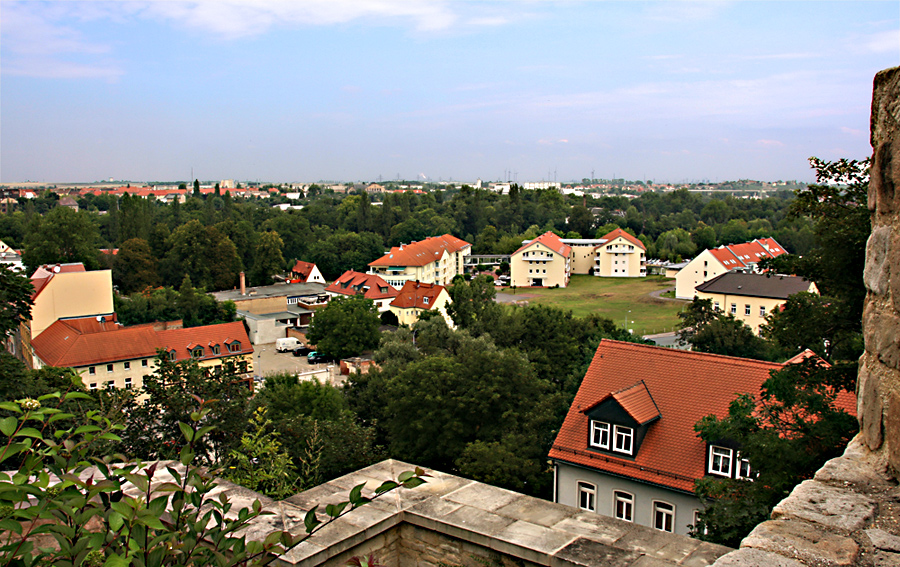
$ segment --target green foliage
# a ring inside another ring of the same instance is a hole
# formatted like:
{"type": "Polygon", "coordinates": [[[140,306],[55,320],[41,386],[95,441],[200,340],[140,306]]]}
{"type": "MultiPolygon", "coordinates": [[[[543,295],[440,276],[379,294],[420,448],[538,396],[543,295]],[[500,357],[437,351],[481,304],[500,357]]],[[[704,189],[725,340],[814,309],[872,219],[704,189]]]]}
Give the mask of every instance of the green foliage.
{"type": "Polygon", "coordinates": [[[22,260],[31,272],[42,264],[82,262],[88,270],[100,267],[98,258],[100,245],[99,234],[94,215],[86,212],[77,212],[67,207],[55,207],[44,216],[33,216],[25,239],[25,247],[22,260]]]}
{"type": "Polygon", "coordinates": [[[184,275],[188,275],[197,286],[213,290],[229,289],[235,285],[241,265],[234,242],[211,226],[203,226],[198,220],[193,220],[174,230],[169,238],[170,248],[161,265],[161,269],[164,280],[168,285],[176,285],[182,281],[184,275]]]}
{"type": "Polygon", "coordinates": [[[335,358],[345,358],[358,355],[377,346],[380,339],[380,320],[373,302],[361,295],[346,297],[333,297],[325,307],[317,311],[310,325],[307,337],[309,342],[316,345],[317,350],[335,358]]]}
{"type": "Polygon", "coordinates": [[[267,409],[259,406],[250,417],[250,425],[253,430],[242,434],[239,448],[231,451],[226,461],[226,466],[223,470],[223,477],[256,492],[260,492],[274,499],[280,500],[296,492],[297,474],[291,462],[291,457],[283,450],[277,431],[272,430],[272,422],[267,419],[267,409]]]}
{"type": "Polygon", "coordinates": [[[272,276],[284,272],[285,262],[282,253],[284,244],[278,233],[269,231],[260,235],[253,264],[253,269],[251,273],[251,282],[257,286],[270,285],[273,283],[272,276]]]}
{"type": "Polygon", "coordinates": [[[168,287],[130,294],[127,298],[114,293],[114,306],[119,321],[126,326],[161,321],[183,320],[185,327],[231,322],[235,319],[236,307],[232,301],[219,302],[211,295],[192,287],[189,276],[185,276],[179,291],[168,287]]]}
{"type": "Polygon", "coordinates": [[[118,253],[115,257],[112,270],[114,282],[120,292],[126,294],[142,290],[149,287],[159,286],[158,262],[153,256],[149,243],[141,238],[132,238],[124,242],[120,247],[118,253]]]}
{"type": "Polygon", "coordinates": [[[31,296],[34,290],[30,279],[13,271],[3,263],[0,267],[0,337],[8,336],[18,329],[21,320],[30,318],[32,303],[31,296]]]}
{"type": "Polygon", "coordinates": [[[711,299],[696,298],[678,315],[681,320],[677,334],[679,344],[683,346],[689,344],[693,350],[723,355],[765,360],[779,356],[775,347],[754,334],[751,328],[730,314],[726,314],[713,308],[711,299]]]}

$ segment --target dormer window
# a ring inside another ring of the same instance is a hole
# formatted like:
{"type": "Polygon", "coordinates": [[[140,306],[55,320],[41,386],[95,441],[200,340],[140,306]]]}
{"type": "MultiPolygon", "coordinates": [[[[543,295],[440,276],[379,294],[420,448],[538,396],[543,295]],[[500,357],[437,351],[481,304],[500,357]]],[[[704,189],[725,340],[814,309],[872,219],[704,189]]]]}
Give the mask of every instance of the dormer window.
{"type": "Polygon", "coordinates": [[[202,346],[197,346],[190,350],[191,357],[195,359],[203,358],[204,354],[204,350],[202,346]]]}
{"type": "Polygon", "coordinates": [[[176,356],[177,358],[176,351],[173,349],[168,352],[170,362],[171,361],[176,361],[176,356]]]}
{"type": "Polygon", "coordinates": [[[602,449],[609,450],[610,446],[610,424],[591,420],[591,432],[590,445],[602,449]]]}
{"type": "Polygon", "coordinates": [[[217,344],[215,344],[210,346],[211,352],[215,355],[219,355],[220,353],[220,346],[217,344]]]}
{"type": "Polygon", "coordinates": [[[423,300],[424,304],[429,304],[429,297],[424,297],[423,300]]]}
{"type": "Polygon", "coordinates": [[[241,344],[239,341],[235,341],[227,345],[228,346],[229,352],[239,352],[241,349],[241,344]]]}
{"type": "Polygon", "coordinates": [[[614,428],[614,441],[613,451],[628,454],[632,454],[633,440],[633,430],[632,428],[616,425],[614,428]]]}
{"type": "MultiPolygon", "coordinates": [[[[708,472],[715,475],[728,477],[732,477],[732,464],[734,451],[729,448],[717,446],[711,446],[709,455],[708,472]]],[[[749,471],[749,462],[748,464],[748,473],[749,471]]]]}

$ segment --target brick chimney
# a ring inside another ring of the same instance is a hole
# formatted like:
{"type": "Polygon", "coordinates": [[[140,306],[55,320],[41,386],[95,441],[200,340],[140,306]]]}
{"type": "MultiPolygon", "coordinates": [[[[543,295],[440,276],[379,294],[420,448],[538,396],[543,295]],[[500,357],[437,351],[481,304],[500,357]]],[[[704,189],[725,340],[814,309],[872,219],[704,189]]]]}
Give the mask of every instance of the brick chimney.
{"type": "Polygon", "coordinates": [[[246,296],[246,287],[245,274],[242,270],[242,272],[240,272],[240,292],[242,296],[246,296]]]}

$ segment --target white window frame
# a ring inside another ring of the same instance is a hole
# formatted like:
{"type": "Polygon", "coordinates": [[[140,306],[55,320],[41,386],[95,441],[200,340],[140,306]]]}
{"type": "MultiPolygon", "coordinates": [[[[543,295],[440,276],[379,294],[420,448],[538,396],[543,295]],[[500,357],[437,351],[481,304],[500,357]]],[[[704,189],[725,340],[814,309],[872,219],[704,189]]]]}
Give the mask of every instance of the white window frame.
{"type": "Polygon", "coordinates": [[[735,478],[740,479],[753,480],[756,476],[750,464],[749,460],[744,458],[737,452],[735,459],[735,478]],[[745,470],[745,465],[746,467],[746,473],[745,470]]]}
{"type": "Polygon", "coordinates": [[[633,428],[618,425],[614,425],[612,451],[630,455],[633,453],[634,439],[634,432],[633,428]],[[627,449],[625,446],[625,440],[627,440],[627,449]]]}
{"type": "Polygon", "coordinates": [[[610,449],[611,431],[611,427],[609,423],[592,420],[591,423],[591,437],[589,441],[590,446],[608,450],[610,449]],[[605,444],[604,441],[604,432],[605,434],[605,444]]]}
{"type": "Polygon", "coordinates": [[[719,446],[711,445],[709,453],[708,472],[715,475],[727,477],[731,478],[733,469],[734,455],[734,450],[729,448],[719,446]],[[727,469],[722,465],[727,462],[727,469]],[[720,464],[716,465],[717,457],[720,464]]]}
{"type": "Polygon", "coordinates": [[[132,389],[133,386],[131,377],[126,377],[124,381],[124,388],[127,389],[132,389]]]}
{"type": "Polygon", "coordinates": [[[148,359],[143,359],[142,362],[142,367],[146,367],[145,368],[149,366],[149,362],[148,359]]]}
{"type": "Polygon", "coordinates": [[[577,492],[576,497],[577,507],[580,509],[592,512],[596,512],[596,487],[594,484],[582,481],[578,481],[576,484],[576,488],[577,492]]]}
{"type": "Polygon", "coordinates": [[[745,304],[745,316],[750,316],[751,314],[751,305],[749,304],[745,304]]]}
{"type": "Polygon", "coordinates": [[[96,375],[96,368],[95,366],[91,366],[90,368],[89,366],[88,372],[90,376],[96,375]]]}
{"type": "Polygon", "coordinates": [[[764,318],[766,315],[766,307],[764,306],[760,306],[760,310],[759,313],[760,317],[764,318]]]}
{"type": "Polygon", "coordinates": [[[732,315],[736,315],[737,311],[737,305],[736,303],[732,303],[731,306],[731,313],[732,315]]]}
{"type": "Polygon", "coordinates": [[[675,506],[669,502],[661,501],[653,501],[652,518],[653,528],[665,532],[674,533],[675,510],[675,506]]]}
{"type": "Polygon", "coordinates": [[[112,363],[106,365],[107,374],[108,373],[112,373],[114,370],[114,364],[110,364],[112,363]]]}
{"type": "Polygon", "coordinates": [[[720,305],[718,301],[714,301],[713,306],[715,311],[719,311],[720,309],[720,305]]]}
{"type": "Polygon", "coordinates": [[[130,370],[130,361],[125,361],[124,363],[123,361],[123,366],[124,370],[130,370]]]}
{"type": "Polygon", "coordinates": [[[630,522],[634,522],[634,504],[635,502],[634,495],[623,491],[615,490],[613,492],[613,505],[612,516],[618,519],[630,522]],[[622,503],[622,515],[619,514],[619,504],[622,503]]]}

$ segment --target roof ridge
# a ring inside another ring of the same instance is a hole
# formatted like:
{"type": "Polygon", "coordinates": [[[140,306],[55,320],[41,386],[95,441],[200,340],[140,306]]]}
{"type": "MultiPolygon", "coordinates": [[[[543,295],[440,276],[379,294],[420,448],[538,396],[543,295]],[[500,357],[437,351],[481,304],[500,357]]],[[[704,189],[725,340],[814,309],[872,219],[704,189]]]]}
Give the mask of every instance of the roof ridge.
{"type": "Polygon", "coordinates": [[[733,361],[737,361],[757,365],[781,366],[785,365],[782,363],[725,355],[695,351],[689,351],[655,345],[649,345],[604,338],[600,342],[613,343],[613,346],[643,349],[655,349],[673,356],[681,357],[684,356],[695,356],[709,358],[719,358],[733,361]]]}

